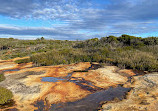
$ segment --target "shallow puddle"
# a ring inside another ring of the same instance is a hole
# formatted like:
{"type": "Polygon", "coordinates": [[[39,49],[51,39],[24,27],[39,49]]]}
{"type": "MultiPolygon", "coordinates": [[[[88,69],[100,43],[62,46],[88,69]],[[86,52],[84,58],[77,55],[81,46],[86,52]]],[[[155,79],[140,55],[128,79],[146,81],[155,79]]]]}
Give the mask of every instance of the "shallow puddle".
{"type": "Polygon", "coordinates": [[[60,78],[62,77],[42,77],[41,81],[46,82],[56,82],[60,81],[65,82],[72,82],[79,86],[83,89],[87,90],[91,92],[95,92],[99,90],[102,90],[102,88],[100,88],[96,86],[95,86],[90,82],[85,80],[85,79],[82,78],[78,79],[80,78],[71,77],[72,73],[69,73],[66,77],[60,78]],[[70,79],[73,78],[73,80],[70,79]]]}
{"type": "MultiPolygon", "coordinates": [[[[95,92],[96,93],[91,94],[88,96],[80,100],[74,102],[70,102],[57,104],[52,104],[48,111],[96,111],[100,104],[101,103],[105,101],[110,101],[114,99],[115,98],[117,98],[121,100],[124,99],[127,92],[130,91],[131,88],[126,88],[119,86],[115,88],[110,87],[109,89],[95,92]]],[[[47,107],[43,104],[45,103],[41,101],[39,101],[35,106],[39,108],[39,109],[35,111],[38,111],[43,110],[47,107]]]]}
{"type": "Polygon", "coordinates": [[[46,82],[57,82],[65,79],[54,77],[42,77],[41,81],[46,82]]]}

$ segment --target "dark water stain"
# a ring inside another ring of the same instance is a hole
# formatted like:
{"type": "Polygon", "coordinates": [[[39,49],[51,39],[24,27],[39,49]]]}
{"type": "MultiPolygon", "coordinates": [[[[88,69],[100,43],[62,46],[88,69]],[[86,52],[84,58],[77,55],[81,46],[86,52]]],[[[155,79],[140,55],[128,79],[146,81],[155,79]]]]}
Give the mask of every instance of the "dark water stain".
{"type": "Polygon", "coordinates": [[[69,74],[65,77],[63,78],[67,80],[71,79],[71,77],[74,72],[70,72],[72,73],[67,73],[69,74]]]}
{"type": "Polygon", "coordinates": [[[14,71],[19,71],[21,69],[10,69],[6,70],[3,70],[3,72],[14,71]]]}
{"type": "Polygon", "coordinates": [[[138,70],[132,70],[136,75],[134,76],[137,76],[142,75],[142,76],[150,72],[138,70]]]}
{"type": "Polygon", "coordinates": [[[66,80],[58,77],[42,77],[41,81],[48,82],[57,82],[59,81],[66,80]]]}
{"type": "Polygon", "coordinates": [[[88,70],[94,70],[99,68],[102,67],[100,64],[92,64],[91,62],[91,67],[88,68],[84,70],[80,70],[74,71],[70,73],[66,74],[68,75],[64,77],[42,77],[41,81],[48,82],[56,82],[60,81],[67,82],[72,82],[79,86],[83,89],[87,90],[94,93],[95,92],[99,90],[102,90],[102,88],[100,88],[94,85],[89,81],[87,81],[83,78],[79,77],[72,77],[73,73],[78,72],[88,72],[88,70]]]}
{"type": "Polygon", "coordinates": [[[90,95],[83,99],[79,100],[75,102],[64,103],[66,104],[62,105],[63,104],[53,105],[51,106],[50,111],[52,110],[59,111],[72,111],[70,110],[77,111],[93,111],[97,110],[97,109],[99,105],[102,101],[110,101],[114,99],[114,98],[123,99],[126,94],[126,92],[127,92],[131,89],[129,88],[118,87],[116,88],[110,88],[107,90],[100,91],[90,95]]]}
{"type": "Polygon", "coordinates": [[[99,90],[102,90],[102,88],[96,86],[91,83],[93,82],[87,81],[83,78],[72,77],[73,79],[74,80],[69,80],[67,81],[72,82],[79,86],[83,89],[87,90],[91,92],[95,92],[99,90]]]}
{"type": "Polygon", "coordinates": [[[127,79],[128,77],[128,81],[126,81],[132,83],[132,80],[134,76],[143,76],[146,74],[150,73],[149,72],[138,70],[131,70],[136,74],[133,76],[128,76],[127,79]]]}
{"type": "Polygon", "coordinates": [[[88,72],[90,70],[95,70],[102,67],[103,66],[99,64],[95,64],[91,63],[91,66],[88,68],[84,70],[77,70],[73,72],[88,72]]]}
{"type": "Polygon", "coordinates": [[[33,111],[48,111],[49,107],[50,106],[45,105],[44,101],[42,100],[38,101],[33,105],[39,109],[35,110],[33,111]]]}
{"type": "MultiPolygon", "coordinates": [[[[73,102],[62,103],[56,104],[52,104],[48,111],[96,111],[100,104],[101,103],[105,101],[110,101],[116,98],[120,99],[120,100],[124,99],[127,92],[130,91],[131,88],[126,88],[119,86],[115,88],[110,87],[109,89],[95,92],[96,93],[91,94],[88,96],[80,100],[73,102]]],[[[39,102],[39,104],[34,105],[40,109],[36,110],[37,111],[44,111],[45,107],[44,102],[39,102]]]]}
{"type": "Polygon", "coordinates": [[[64,78],[66,81],[75,83],[75,84],[79,86],[83,89],[93,92],[95,92],[99,90],[102,90],[102,88],[100,88],[92,84],[92,82],[88,81],[87,82],[84,78],[78,77],[72,77],[73,73],[78,72],[88,72],[90,70],[95,70],[102,67],[103,66],[99,64],[95,64],[91,63],[91,66],[88,68],[84,70],[77,70],[70,73],[67,73],[69,74],[65,77],[64,78]],[[73,80],[70,79],[74,78],[73,79],[73,80]]]}
{"type": "Polygon", "coordinates": [[[95,64],[91,63],[91,67],[88,68],[88,70],[95,70],[102,67],[103,66],[99,64],[95,64]]]}
{"type": "Polygon", "coordinates": [[[102,90],[102,88],[100,88],[94,85],[89,81],[87,81],[83,78],[72,77],[71,78],[72,74],[73,73],[69,73],[66,77],[60,78],[62,77],[42,77],[41,81],[46,82],[56,82],[60,81],[67,82],[72,82],[79,86],[83,89],[93,92],[95,92],[99,90],[102,90]],[[73,80],[71,79],[73,78],[73,80]]]}
{"type": "Polygon", "coordinates": [[[39,109],[37,110],[33,110],[36,111],[43,111],[45,108],[44,101],[40,100],[41,101],[38,101],[33,105],[39,109]]]}
{"type": "Polygon", "coordinates": [[[101,103],[106,101],[110,101],[116,98],[118,98],[120,100],[124,99],[126,95],[127,92],[131,90],[131,88],[125,88],[120,85],[119,86],[115,88],[111,87],[110,88],[106,90],[93,85],[94,84],[89,81],[87,81],[83,78],[79,77],[80,78],[74,77],[72,77],[72,74],[75,72],[85,72],[89,70],[94,70],[99,68],[102,67],[101,65],[97,64],[92,64],[88,69],[81,71],[75,71],[71,73],[69,73],[66,77],[62,78],[52,77],[46,77],[42,78],[42,81],[55,82],[59,81],[60,80],[65,81],[72,82],[79,86],[83,89],[90,91],[93,93],[82,99],[74,102],[61,103],[57,104],[52,104],[50,108],[49,106],[47,107],[45,106],[44,101],[37,101],[35,105],[35,107],[38,107],[38,110],[35,111],[44,111],[49,107],[48,111],[96,111],[98,107],[99,107],[101,103]]]}

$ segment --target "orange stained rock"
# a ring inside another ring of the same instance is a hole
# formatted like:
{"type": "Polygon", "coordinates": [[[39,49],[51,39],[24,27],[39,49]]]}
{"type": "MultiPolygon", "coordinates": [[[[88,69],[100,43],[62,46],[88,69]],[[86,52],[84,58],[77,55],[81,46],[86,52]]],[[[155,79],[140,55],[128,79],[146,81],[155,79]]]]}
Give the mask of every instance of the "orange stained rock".
{"type": "Polygon", "coordinates": [[[24,94],[26,95],[20,94],[14,94],[14,100],[16,100],[17,108],[21,110],[25,110],[27,111],[27,109],[35,109],[34,106],[30,105],[32,104],[36,101],[40,100],[47,101],[47,104],[49,106],[48,104],[53,104],[61,102],[70,102],[75,101],[79,99],[81,99],[90,94],[92,93],[90,91],[84,90],[79,86],[74,83],[68,82],[54,82],[56,83],[50,82],[38,82],[33,80],[36,79],[32,76],[30,76],[23,82],[26,82],[27,86],[32,86],[30,87],[40,84],[40,93],[35,93],[31,95],[29,94],[24,94]],[[27,83],[30,82],[31,84],[27,83]]]}
{"type": "Polygon", "coordinates": [[[90,95],[90,92],[86,90],[84,90],[74,83],[70,82],[56,82],[58,83],[54,84],[53,85],[42,97],[43,100],[47,99],[47,101],[51,104],[53,104],[61,102],[70,102],[75,101],[79,99],[81,99],[88,95],[89,93],[90,95]]]}
{"type": "Polygon", "coordinates": [[[84,62],[86,63],[81,62],[77,64],[63,65],[53,66],[49,66],[45,67],[46,72],[45,76],[46,75],[49,77],[63,77],[67,76],[67,74],[72,72],[76,70],[84,70],[90,67],[92,65],[88,62],[84,62]]]}
{"type": "MultiPolygon", "coordinates": [[[[11,82],[15,83],[17,84],[12,84],[6,83],[10,85],[7,86],[7,88],[13,91],[14,96],[14,100],[15,100],[17,105],[17,109],[24,111],[26,110],[27,111],[33,109],[34,111],[35,107],[32,105],[37,101],[38,101],[42,100],[46,102],[47,100],[48,104],[54,104],[62,102],[72,102],[83,98],[88,95],[93,93],[89,91],[72,82],[65,81],[51,82],[47,82],[41,81],[42,76],[43,77],[65,77],[69,74],[67,73],[72,73],[72,77],[71,80],[80,80],[84,79],[88,82],[90,82],[95,86],[91,86],[85,83],[80,83],[80,84],[94,88],[98,87],[103,88],[107,88],[111,86],[117,86],[118,84],[122,84],[126,82],[128,78],[116,72],[118,70],[120,70],[116,67],[112,66],[107,66],[103,68],[100,68],[96,70],[91,70],[87,72],[74,72],[72,71],[77,71],[84,70],[92,66],[89,62],[81,62],[81,63],[66,65],[50,66],[46,66],[30,68],[28,68],[32,66],[32,63],[22,64],[13,64],[17,65],[13,68],[17,68],[22,70],[11,72],[7,72],[5,73],[6,79],[10,77],[10,76],[15,77],[11,82]],[[25,90],[21,91],[19,88],[20,93],[16,92],[19,87],[21,83],[22,85],[22,89],[25,88],[30,90],[25,90]],[[26,77],[21,77],[23,78],[16,79],[16,77],[20,77],[20,73],[26,75],[26,77]],[[30,75],[27,75],[27,73],[25,73],[31,71],[35,72],[30,75]],[[38,73],[41,72],[42,70],[42,73],[38,73]]],[[[9,62],[12,63],[14,62],[9,62]]]]}
{"type": "Polygon", "coordinates": [[[87,77],[88,73],[89,72],[74,72],[72,75],[72,77],[80,77],[85,78],[86,75],[87,77]]]}
{"type": "MultiPolygon", "coordinates": [[[[16,108],[23,111],[27,111],[29,110],[31,111],[35,109],[35,108],[33,105],[36,101],[41,100],[41,99],[45,101],[46,100],[51,104],[55,103],[64,102],[73,101],[84,98],[86,96],[89,94],[91,94],[92,93],[88,91],[83,89],[79,86],[74,83],[70,82],[58,81],[60,82],[47,82],[41,81],[41,77],[64,77],[68,75],[68,73],[70,73],[76,70],[84,70],[90,67],[91,65],[90,63],[86,62],[87,63],[82,63],[66,65],[50,66],[44,66],[40,67],[28,68],[28,67],[32,66],[32,63],[22,64],[15,64],[15,66],[8,69],[15,69],[17,68],[22,70],[16,71],[9,71],[5,72],[6,79],[11,76],[13,77],[11,81],[11,82],[16,83],[16,84],[6,83],[10,85],[6,85],[6,87],[12,91],[14,95],[14,98],[13,98],[16,102],[17,105],[16,108]],[[21,93],[16,92],[16,91],[19,87],[17,84],[20,84],[26,85],[26,88],[30,88],[29,90],[33,92],[30,94],[28,90],[23,90],[21,93]],[[20,79],[16,79],[16,77],[20,77],[20,74],[23,74],[28,76],[20,79]],[[35,72],[30,75],[26,75],[26,72],[30,72],[28,71],[32,71],[35,72]],[[38,85],[39,88],[40,86],[40,91],[38,92],[35,91],[38,85]],[[40,71],[44,72],[42,74],[36,75],[36,72],[42,72],[40,71]]],[[[7,64],[8,66],[8,63],[4,63],[2,64],[7,64]]],[[[5,83],[1,83],[4,85],[5,87],[5,83]]],[[[9,62],[12,63],[14,62],[9,62]]]]}
{"type": "Polygon", "coordinates": [[[126,82],[128,80],[127,77],[123,76],[116,72],[114,71],[118,70],[118,68],[113,66],[105,66],[107,67],[96,69],[98,70],[91,70],[87,72],[79,72],[73,73],[72,77],[81,77],[88,81],[91,81],[93,84],[94,85],[101,88],[108,88],[110,86],[117,86],[118,84],[122,84],[126,82]]]}
{"type": "Polygon", "coordinates": [[[129,75],[130,76],[132,76],[137,75],[132,71],[134,70],[124,69],[117,72],[122,73],[129,75]]]}
{"type": "Polygon", "coordinates": [[[19,57],[12,59],[4,60],[0,60],[0,63],[7,62],[13,62],[17,60],[26,59],[31,57],[26,56],[28,57],[19,57]]]}
{"type": "Polygon", "coordinates": [[[18,64],[13,61],[21,59],[30,58],[28,57],[24,57],[22,58],[18,58],[7,60],[0,60],[0,70],[11,70],[18,69],[22,69],[30,67],[34,66],[32,64],[32,62],[28,63],[26,63],[18,64]]]}
{"type": "Polygon", "coordinates": [[[158,73],[152,73],[142,76],[134,76],[133,79],[134,82],[133,83],[132,82],[130,87],[132,87],[131,91],[129,92],[128,93],[126,99],[125,99],[121,101],[116,102],[116,101],[109,102],[103,105],[101,111],[107,111],[107,108],[110,111],[158,111],[158,78],[158,73]]]}
{"type": "Polygon", "coordinates": [[[90,62],[81,62],[79,63],[78,63],[76,68],[74,69],[77,70],[84,70],[86,68],[92,67],[91,66],[90,62]]]}
{"type": "Polygon", "coordinates": [[[17,67],[17,64],[13,62],[3,62],[5,63],[0,63],[0,70],[2,70],[13,69],[17,67]]]}
{"type": "Polygon", "coordinates": [[[63,77],[67,75],[67,73],[71,72],[71,70],[67,70],[63,67],[51,67],[53,68],[49,68],[45,69],[47,70],[46,74],[47,76],[58,77],[63,77]]]}
{"type": "Polygon", "coordinates": [[[16,71],[13,70],[17,69],[20,69],[18,70],[32,67],[32,62],[28,63],[18,64],[12,62],[8,62],[6,63],[0,63],[0,68],[1,72],[3,70],[12,70],[14,71],[8,71],[5,73],[12,73],[16,71]]]}

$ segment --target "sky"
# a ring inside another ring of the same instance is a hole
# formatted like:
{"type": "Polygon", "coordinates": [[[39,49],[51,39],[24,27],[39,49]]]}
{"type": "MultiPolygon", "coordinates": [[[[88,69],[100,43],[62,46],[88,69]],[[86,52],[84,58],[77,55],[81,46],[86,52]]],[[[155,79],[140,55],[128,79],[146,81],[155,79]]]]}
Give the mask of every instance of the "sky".
{"type": "Polygon", "coordinates": [[[137,36],[145,37],[154,36],[158,36],[158,0],[0,0],[0,38],[7,38],[11,37],[21,39],[34,39],[38,38],[43,37],[47,39],[64,40],[83,40],[98,37],[98,38],[107,36],[112,35],[116,36],[120,36],[123,34],[127,34],[137,36]]]}

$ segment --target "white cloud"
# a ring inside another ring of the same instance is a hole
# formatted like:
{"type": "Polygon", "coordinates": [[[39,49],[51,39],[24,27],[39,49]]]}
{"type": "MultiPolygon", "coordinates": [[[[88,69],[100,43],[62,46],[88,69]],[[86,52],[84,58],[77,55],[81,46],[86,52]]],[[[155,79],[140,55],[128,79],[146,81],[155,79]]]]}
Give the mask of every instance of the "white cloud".
{"type": "Polygon", "coordinates": [[[1,0],[0,9],[0,15],[2,15],[14,18],[28,18],[35,19],[52,20],[56,20],[61,21],[61,23],[53,24],[52,28],[40,27],[41,28],[33,27],[22,27],[4,26],[0,26],[0,34],[25,35],[43,35],[60,37],[60,36],[72,39],[73,35],[75,38],[79,36],[89,37],[90,34],[87,36],[86,32],[93,33],[90,35],[95,36],[96,33],[102,35],[105,31],[107,35],[109,34],[138,33],[150,32],[155,31],[158,27],[158,20],[157,22],[158,14],[158,1],[154,0],[146,1],[148,0],[132,0],[134,1],[128,0],[108,0],[112,2],[106,4],[97,4],[97,8],[94,3],[93,5],[93,0],[11,0],[13,1],[7,0],[1,0]],[[81,30],[85,30],[82,33],[81,30]]]}

